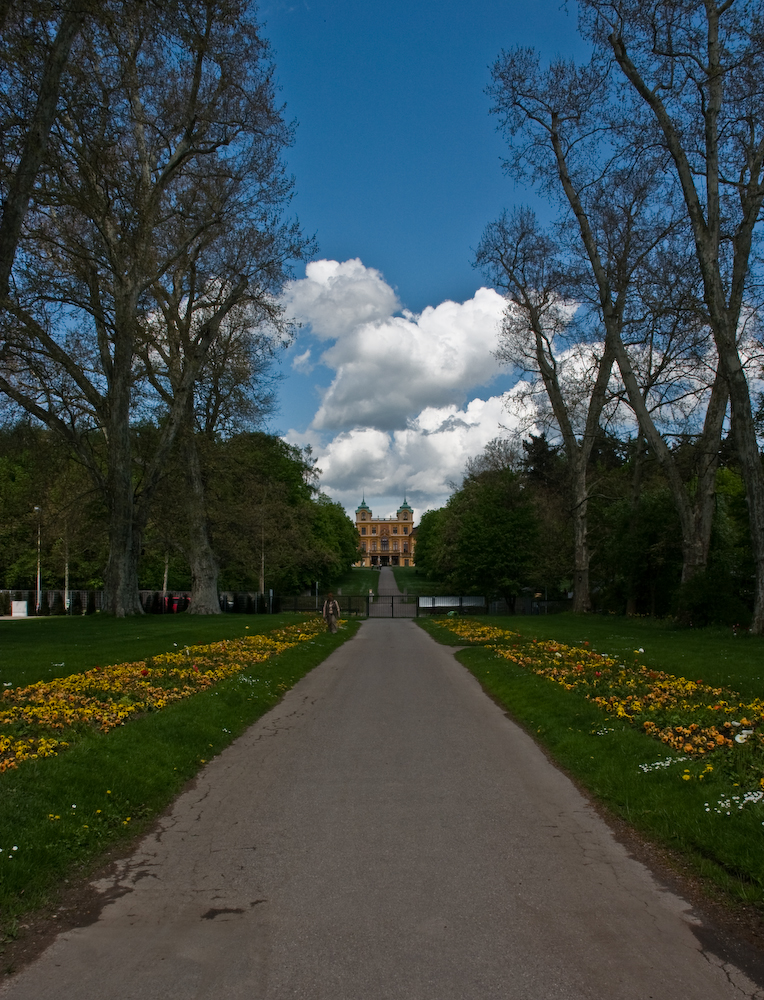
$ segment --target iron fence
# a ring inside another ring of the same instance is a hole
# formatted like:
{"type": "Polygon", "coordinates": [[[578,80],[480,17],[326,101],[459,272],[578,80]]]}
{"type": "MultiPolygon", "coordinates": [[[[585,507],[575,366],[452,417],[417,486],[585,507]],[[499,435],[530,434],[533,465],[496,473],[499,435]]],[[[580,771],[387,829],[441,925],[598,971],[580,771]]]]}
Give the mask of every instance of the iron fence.
{"type": "Polygon", "coordinates": [[[418,616],[418,603],[417,598],[400,595],[379,595],[366,598],[368,610],[367,615],[371,618],[412,618],[418,616]]]}
{"type": "MultiPolygon", "coordinates": [[[[568,600],[540,600],[519,596],[512,608],[503,600],[488,600],[478,596],[338,595],[336,599],[343,617],[360,616],[376,618],[407,618],[438,615],[522,615],[551,614],[570,609],[572,602],[568,600]]],[[[37,606],[37,591],[33,589],[0,590],[0,616],[71,615],[93,614],[105,609],[104,591],[75,589],[67,593],[62,589],[41,591],[39,610],[37,606]]],[[[220,609],[225,613],[254,614],[285,613],[321,613],[326,595],[307,595],[287,596],[225,590],[219,594],[220,609]]],[[[140,599],[144,612],[151,614],[168,614],[185,612],[190,604],[191,591],[176,591],[166,592],[141,590],[140,599]]]]}
{"type": "Polygon", "coordinates": [[[0,590],[0,615],[23,617],[55,615],[73,615],[92,614],[102,610],[104,606],[104,596],[102,591],[86,590],[70,590],[66,592],[62,589],[53,590],[45,589],[39,592],[39,606],[37,589],[20,589],[0,590]]]}

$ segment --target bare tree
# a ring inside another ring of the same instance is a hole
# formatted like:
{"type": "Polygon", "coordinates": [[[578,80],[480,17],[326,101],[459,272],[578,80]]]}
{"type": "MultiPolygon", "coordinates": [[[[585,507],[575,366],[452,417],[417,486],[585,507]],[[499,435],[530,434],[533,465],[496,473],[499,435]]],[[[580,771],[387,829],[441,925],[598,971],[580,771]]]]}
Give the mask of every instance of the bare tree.
{"type": "Polygon", "coordinates": [[[124,4],[107,25],[86,25],[74,43],[71,75],[62,91],[63,108],[51,132],[44,183],[36,187],[14,273],[16,295],[8,307],[5,342],[0,353],[0,389],[38,418],[67,437],[88,466],[109,502],[110,548],[106,576],[107,606],[116,615],[139,613],[137,565],[146,510],[188,409],[195,381],[229,311],[282,281],[292,248],[305,244],[296,227],[282,226],[280,216],[292,190],[279,156],[291,137],[275,101],[268,50],[246,3],[199,0],[152,6],[145,3],[124,4]],[[201,291],[207,296],[205,321],[193,327],[187,356],[150,461],[136,471],[132,453],[132,422],[141,405],[139,354],[143,353],[160,290],[178,274],[185,275],[177,294],[201,291]],[[104,449],[89,447],[94,435],[103,439],[104,449]]]}
{"type": "Polygon", "coordinates": [[[522,209],[488,226],[477,250],[476,260],[496,286],[503,289],[509,302],[504,318],[497,356],[499,360],[531,378],[534,392],[537,380],[542,383],[563,442],[569,468],[571,489],[570,510],[574,531],[574,612],[585,612],[591,608],[589,580],[590,551],[587,516],[588,493],[587,478],[591,451],[599,429],[614,360],[611,344],[592,345],[583,352],[580,336],[570,336],[572,310],[564,298],[566,279],[561,275],[556,243],[540,230],[532,211],[522,209]]]}
{"type": "Polygon", "coordinates": [[[730,400],[735,445],[745,483],[756,571],[756,590],[752,631],[764,633],[764,472],[758,448],[751,396],[740,346],[741,320],[751,305],[752,252],[761,222],[764,199],[764,119],[760,102],[764,81],[764,41],[760,7],[745,0],[660,0],[583,0],[583,26],[604,57],[614,60],[622,75],[621,131],[628,141],[642,148],[651,144],[665,150],[691,227],[709,321],[730,400]]]}
{"type": "Polygon", "coordinates": [[[522,443],[519,435],[511,437],[498,437],[490,440],[480,455],[469,457],[465,465],[465,478],[475,478],[485,472],[500,472],[505,470],[516,471],[520,469],[522,461],[522,443]]]}
{"type": "MultiPolygon", "coordinates": [[[[511,169],[527,176],[528,171],[550,191],[561,192],[570,214],[563,228],[572,231],[585,268],[571,267],[571,298],[588,299],[602,321],[605,342],[612,349],[627,395],[645,437],[663,467],[679,513],[683,537],[683,579],[688,579],[705,567],[710,537],[716,467],[727,400],[725,380],[714,373],[701,439],[698,489],[693,490],[682,479],[681,471],[652,414],[647,395],[658,385],[654,371],[640,381],[625,339],[638,330],[637,343],[644,342],[645,332],[654,321],[644,292],[651,287],[645,276],[654,272],[662,255],[671,254],[677,232],[681,233],[671,189],[664,184],[660,159],[640,151],[629,155],[614,144],[618,137],[610,121],[612,91],[607,74],[596,62],[581,68],[558,60],[542,71],[536,55],[524,49],[502,54],[494,69],[492,91],[504,130],[512,140],[511,169]]],[[[697,302],[690,297],[689,307],[676,303],[663,311],[680,319],[673,332],[678,335],[683,323],[685,343],[693,343],[698,334],[697,302]]]]}
{"type": "Polygon", "coordinates": [[[275,349],[288,338],[290,329],[277,298],[265,288],[256,302],[253,298],[229,311],[197,374],[193,392],[183,393],[185,374],[194,357],[197,331],[206,321],[210,305],[207,295],[183,291],[184,284],[179,275],[172,286],[156,291],[162,309],[154,321],[142,355],[146,378],[156,394],[156,406],[171,411],[180,395],[185,401],[185,417],[177,439],[185,482],[183,523],[173,531],[173,540],[190,565],[192,581],[191,614],[219,614],[218,587],[218,562],[212,546],[207,520],[206,490],[198,439],[214,440],[218,433],[257,426],[273,404],[268,383],[268,371],[275,349]]]}

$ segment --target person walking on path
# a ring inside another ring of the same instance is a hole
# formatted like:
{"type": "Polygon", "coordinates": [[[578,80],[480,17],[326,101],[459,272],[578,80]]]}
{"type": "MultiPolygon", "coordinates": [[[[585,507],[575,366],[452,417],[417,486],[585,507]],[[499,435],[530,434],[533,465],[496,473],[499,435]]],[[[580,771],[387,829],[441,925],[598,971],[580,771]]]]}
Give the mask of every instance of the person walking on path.
{"type": "Polygon", "coordinates": [[[323,605],[322,615],[327,624],[328,631],[335,634],[338,630],[338,621],[340,614],[340,609],[338,603],[330,591],[323,605]]]}

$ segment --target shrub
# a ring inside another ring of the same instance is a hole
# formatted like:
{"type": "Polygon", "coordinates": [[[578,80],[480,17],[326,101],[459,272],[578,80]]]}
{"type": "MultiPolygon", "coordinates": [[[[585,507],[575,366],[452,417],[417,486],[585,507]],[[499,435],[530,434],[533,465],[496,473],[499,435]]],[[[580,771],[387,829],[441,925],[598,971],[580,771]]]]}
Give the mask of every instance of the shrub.
{"type": "Polygon", "coordinates": [[[688,626],[703,627],[711,624],[748,626],[751,619],[751,611],[732,588],[728,575],[706,571],[695,576],[681,585],[678,593],[677,606],[677,617],[680,623],[688,626]]]}

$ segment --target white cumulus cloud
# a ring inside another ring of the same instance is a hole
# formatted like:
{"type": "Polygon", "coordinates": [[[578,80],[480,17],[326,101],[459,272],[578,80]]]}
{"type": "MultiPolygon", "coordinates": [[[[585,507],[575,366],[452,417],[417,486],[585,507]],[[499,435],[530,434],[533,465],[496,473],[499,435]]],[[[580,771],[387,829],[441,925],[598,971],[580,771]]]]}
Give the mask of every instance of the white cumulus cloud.
{"type": "Polygon", "coordinates": [[[405,495],[414,508],[417,520],[425,510],[441,506],[451,493],[451,483],[460,482],[468,458],[478,455],[493,438],[511,432],[520,419],[507,415],[502,395],[485,399],[475,398],[465,406],[428,407],[409,421],[405,428],[391,431],[362,427],[341,432],[323,445],[320,436],[290,432],[286,439],[300,445],[310,443],[321,470],[321,488],[352,512],[364,495],[376,513],[386,516],[393,513],[405,495]]]}
{"type": "Polygon", "coordinates": [[[302,323],[309,323],[314,334],[322,339],[341,338],[363,324],[386,319],[401,308],[395,291],[386,283],[378,270],[366,267],[358,258],[342,262],[323,260],[311,262],[306,267],[306,277],[289,283],[282,298],[289,314],[302,323]]]}
{"type": "Polygon", "coordinates": [[[364,495],[377,514],[390,516],[406,495],[419,517],[427,509],[444,504],[451,492],[451,483],[460,482],[467,460],[481,452],[489,441],[517,425],[522,414],[509,415],[502,395],[481,393],[502,371],[493,354],[506,301],[493,289],[481,288],[466,302],[445,301],[416,315],[404,310],[380,272],[356,259],[343,262],[324,260],[308,264],[305,279],[290,282],[284,300],[288,313],[323,344],[307,348],[293,360],[294,368],[306,374],[318,363],[334,372],[330,385],[321,392],[318,408],[308,429],[291,429],[285,439],[299,445],[311,444],[321,470],[321,488],[352,512],[364,495]]]}
{"type": "Polygon", "coordinates": [[[296,370],[308,374],[313,370],[313,365],[311,362],[311,356],[312,352],[309,347],[306,351],[301,354],[296,356],[292,361],[292,367],[296,370]]]}
{"type": "Polygon", "coordinates": [[[316,429],[348,430],[361,425],[389,430],[406,427],[408,420],[426,407],[461,406],[467,401],[470,389],[490,383],[500,371],[493,354],[505,301],[494,290],[481,288],[465,303],[446,301],[417,315],[407,312],[397,316],[398,299],[377,270],[365,267],[358,259],[344,262],[320,261],[308,265],[305,279],[290,283],[285,301],[288,311],[323,340],[332,340],[320,360],[336,374],[324,394],[312,424],[316,429]]]}

